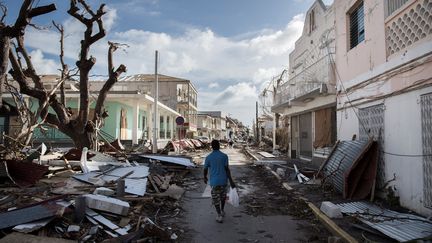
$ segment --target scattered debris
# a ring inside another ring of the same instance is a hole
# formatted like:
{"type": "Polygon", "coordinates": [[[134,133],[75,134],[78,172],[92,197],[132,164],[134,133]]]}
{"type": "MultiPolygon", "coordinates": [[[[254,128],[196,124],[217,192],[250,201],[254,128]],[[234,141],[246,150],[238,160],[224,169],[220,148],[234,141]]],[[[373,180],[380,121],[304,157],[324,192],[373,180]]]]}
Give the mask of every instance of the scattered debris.
{"type": "Polygon", "coordinates": [[[266,158],[275,158],[277,157],[267,152],[259,152],[257,153],[266,158]]]}
{"type": "Polygon", "coordinates": [[[386,209],[381,208],[375,205],[365,202],[352,202],[348,203],[337,204],[341,209],[342,213],[355,217],[367,225],[400,242],[414,241],[416,240],[429,239],[432,235],[432,221],[422,217],[411,214],[401,213],[386,209]]]}
{"type": "Polygon", "coordinates": [[[172,156],[154,155],[139,155],[142,157],[160,161],[163,162],[175,164],[184,166],[189,167],[194,167],[195,165],[196,164],[192,163],[191,159],[187,157],[176,156],[172,156]]]}
{"type": "Polygon", "coordinates": [[[295,164],[292,166],[294,166],[295,174],[300,184],[301,183],[308,182],[310,179],[301,173],[300,172],[295,164]]]}
{"type": "Polygon", "coordinates": [[[129,203],[118,199],[105,196],[101,195],[88,194],[84,196],[86,200],[86,203],[89,208],[96,209],[102,211],[108,212],[125,216],[128,212],[130,207],[129,203]]]}
{"type": "Polygon", "coordinates": [[[323,163],[319,172],[322,171],[324,176],[323,183],[330,182],[338,191],[342,193],[344,198],[357,200],[364,199],[374,190],[375,179],[377,170],[378,149],[376,141],[375,143],[372,138],[368,140],[340,141],[335,147],[325,162],[323,163]]]}
{"type": "Polygon", "coordinates": [[[24,208],[17,209],[0,214],[0,229],[4,229],[10,227],[43,219],[55,216],[62,216],[65,210],[64,205],[59,201],[59,197],[49,199],[41,202],[34,205],[30,205],[24,208]]]}

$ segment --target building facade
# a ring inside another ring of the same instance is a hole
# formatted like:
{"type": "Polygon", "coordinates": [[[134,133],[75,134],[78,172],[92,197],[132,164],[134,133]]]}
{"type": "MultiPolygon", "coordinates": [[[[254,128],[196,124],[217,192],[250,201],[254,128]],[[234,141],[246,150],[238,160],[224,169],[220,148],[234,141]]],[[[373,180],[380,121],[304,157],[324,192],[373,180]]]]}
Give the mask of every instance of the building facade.
{"type": "Polygon", "coordinates": [[[377,188],[384,197],[390,189],[399,197],[401,205],[424,215],[432,215],[432,125],[432,1],[428,0],[363,0],[335,0],[333,4],[336,18],[336,69],[338,78],[337,83],[337,115],[338,139],[347,140],[355,135],[360,139],[373,138],[379,142],[380,148],[377,181],[377,188]]]}
{"type": "Polygon", "coordinates": [[[283,71],[276,85],[272,110],[280,120],[288,120],[289,127],[287,131],[278,127],[282,124],[277,124],[275,131],[287,133],[288,137],[288,154],[293,158],[299,158],[310,161],[315,158],[319,161],[326,157],[336,139],[336,91],[335,87],[336,83],[334,70],[335,46],[335,14],[333,6],[325,6],[321,0],[316,0],[307,12],[304,27],[301,37],[296,41],[294,50],[289,54],[289,68],[283,71]],[[283,81],[284,74],[289,77],[283,81]]]}
{"type": "MultiPolygon", "coordinates": [[[[168,107],[178,112],[184,119],[184,123],[181,128],[178,128],[179,132],[183,133],[182,137],[186,137],[191,138],[197,135],[197,91],[193,84],[190,80],[179,78],[163,75],[158,75],[159,101],[168,107]],[[180,130],[184,128],[184,132],[180,130]]],[[[148,94],[153,97],[155,92],[154,89],[155,75],[151,74],[139,74],[137,75],[127,76],[120,79],[118,83],[120,84],[124,83],[128,85],[113,87],[113,91],[117,91],[117,89],[123,89],[138,90],[142,93],[148,94]]]]}
{"type": "MultiPolygon", "coordinates": [[[[228,138],[227,131],[227,123],[226,116],[220,111],[198,111],[198,116],[202,118],[201,119],[209,121],[211,116],[211,124],[208,128],[208,132],[209,136],[207,136],[211,139],[226,139],[228,138]]],[[[208,121],[206,124],[208,125],[208,121]]]]}

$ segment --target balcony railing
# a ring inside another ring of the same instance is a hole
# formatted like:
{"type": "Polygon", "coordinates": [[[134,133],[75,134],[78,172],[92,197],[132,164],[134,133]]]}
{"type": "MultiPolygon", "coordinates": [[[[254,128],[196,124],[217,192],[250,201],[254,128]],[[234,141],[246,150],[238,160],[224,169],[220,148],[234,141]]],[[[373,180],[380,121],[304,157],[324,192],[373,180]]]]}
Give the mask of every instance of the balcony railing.
{"type": "MultiPolygon", "coordinates": [[[[297,74],[293,76],[286,82],[280,86],[278,88],[275,96],[274,105],[280,105],[286,103],[290,100],[304,95],[316,89],[321,88],[325,83],[327,87],[334,87],[335,77],[330,56],[328,56],[332,54],[327,54],[311,64],[307,66],[297,74]]],[[[332,89],[327,91],[333,94],[334,90],[332,89]]]]}

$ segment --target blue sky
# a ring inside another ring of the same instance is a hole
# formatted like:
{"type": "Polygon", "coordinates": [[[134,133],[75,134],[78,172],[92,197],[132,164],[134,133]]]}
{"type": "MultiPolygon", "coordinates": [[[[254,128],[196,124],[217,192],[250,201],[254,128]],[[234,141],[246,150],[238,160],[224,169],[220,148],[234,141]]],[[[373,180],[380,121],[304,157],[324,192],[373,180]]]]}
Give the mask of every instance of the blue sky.
{"type": "MultiPolygon", "coordinates": [[[[250,125],[255,115],[255,103],[259,94],[273,76],[277,75],[288,66],[288,57],[294,46],[295,41],[302,33],[304,14],[314,1],[310,0],[170,0],[151,0],[111,1],[87,0],[94,8],[104,1],[108,12],[104,17],[107,36],[92,47],[91,54],[97,58],[97,63],[91,73],[106,76],[106,53],[108,40],[128,44],[130,48],[116,52],[114,59],[116,64],[124,63],[128,68],[127,75],[154,72],[154,50],[160,50],[160,72],[167,75],[190,79],[198,90],[198,110],[220,110],[250,125]]],[[[58,54],[59,50],[58,35],[51,27],[41,31],[29,27],[26,37],[26,44],[31,52],[33,60],[39,74],[56,73],[59,66],[58,54]]],[[[56,1],[57,11],[33,20],[37,25],[49,27],[52,20],[63,24],[67,33],[65,54],[67,62],[74,63],[78,55],[79,42],[82,37],[83,26],[69,16],[66,12],[69,6],[69,0],[56,1]]],[[[11,24],[15,20],[21,1],[13,0],[2,0],[8,8],[7,24],[11,24]]],[[[34,5],[44,5],[55,1],[35,0],[34,5]]],[[[325,4],[330,4],[333,0],[325,0],[325,4]]]]}

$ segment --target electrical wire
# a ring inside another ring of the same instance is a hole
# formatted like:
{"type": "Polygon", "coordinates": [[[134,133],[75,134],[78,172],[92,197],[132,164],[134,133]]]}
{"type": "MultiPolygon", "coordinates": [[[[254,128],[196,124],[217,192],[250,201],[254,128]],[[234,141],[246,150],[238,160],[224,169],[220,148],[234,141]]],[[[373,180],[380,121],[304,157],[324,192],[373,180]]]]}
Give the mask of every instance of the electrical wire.
{"type": "MultiPolygon", "coordinates": [[[[332,64],[335,71],[337,80],[335,81],[339,80],[339,84],[340,83],[342,88],[346,94],[347,101],[348,101],[351,106],[352,109],[362,127],[367,134],[369,139],[372,137],[370,133],[368,133],[366,127],[364,123],[360,118],[355,108],[358,108],[352,104],[351,100],[348,95],[345,87],[340,77],[340,75],[336,66],[335,63],[334,58],[333,60],[332,55],[328,55],[330,60],[329,60],[331,64],[332,64]]],[[[327,48],[329,48],[328,45],[327,48]]]]}

